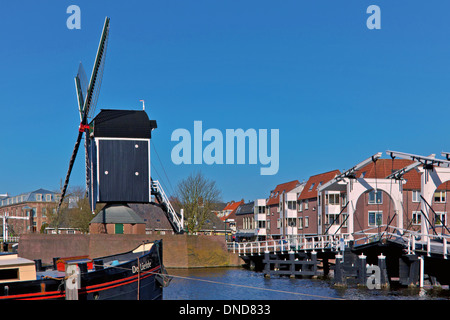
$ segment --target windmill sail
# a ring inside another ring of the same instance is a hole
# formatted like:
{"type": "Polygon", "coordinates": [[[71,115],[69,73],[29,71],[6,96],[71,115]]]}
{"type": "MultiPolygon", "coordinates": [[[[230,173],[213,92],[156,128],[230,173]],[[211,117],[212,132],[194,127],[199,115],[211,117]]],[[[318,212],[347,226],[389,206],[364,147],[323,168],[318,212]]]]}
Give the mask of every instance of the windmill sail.
{"type": "Polygon", "coordinates": [[[82,75],[75,78],[77,92],[77,96],[79,100],[79,106],[81,122],[76,142],[69,162],[69,166],[62,191],[61,192],[61,197],[58,205],[57,212],[59,214],[67,189],[70,177],[79,147],[82,138],[84,133],[89,134],[89,128],[86,128],[87,121],[89,112],[93,101],[95,103],[98,97],[101,81],[105,58],[108,35],[109,35],[109,18],[106,17],[104,24],[102,33],[93,68],[88,88],[84,97],[83,93],[82,80],[81,81],[82,75]],[[82,108],[80,102],[84,100],[82,108]]]}
{"type": "Polygon", "coordinates": [[[83,114],[84,102],[87,95],[88,83],[87,77],[82,64],[80,61],[80,63],[75,81],[77,96],[79,108],[80,117],[80,121],[82,120],[83,114]]]}

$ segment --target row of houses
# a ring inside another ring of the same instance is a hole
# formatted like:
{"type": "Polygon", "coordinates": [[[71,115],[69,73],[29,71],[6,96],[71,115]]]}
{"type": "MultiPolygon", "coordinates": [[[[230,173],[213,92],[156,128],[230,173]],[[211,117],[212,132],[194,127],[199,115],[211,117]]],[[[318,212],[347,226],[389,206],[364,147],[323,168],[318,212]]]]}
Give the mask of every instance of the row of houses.
{"type": "MultiPolygon", "coordinates": [[[[40,188],[34,191],[24,193],[19,195],[13,196],[6,194],[0,195],[0,218],[2,226],[1,238],[5,237],[6,232],[8,231],[10,235],[17,236],[24,233],[40,232],[41,228],[46,226],[50,215],[55,213],[56,205],[60,198],[60,194],[52,191],[40,188]],[[8,224],[9,230],[6,227],[6,220],[10,220],[8,224]]],[[[71,232],[76,232],[72,230],[71,232]]]]}
{"type": "MultiPolygon", "coordinates": [[[[60,199],[60,193],[40,188],[36,190],[17,195],[0,194],[0,241],[14,241],[21,235],[26,233],[69,234],[78,234],[86,232],[74,226],[73,221],[65,214],[57,220],[58,227],[52,226],[56,223],[52,220],[55,216],[57,205],[60,199]]],[[[89,233],[105,233],[162,234],[173,234],[173,230],[162,209],[158,206],[150,204],[128,204],[131,209],[126,212],[109,209],[107,215],[98,214],[89,222],[89,233]]],[[[206,220],[200,234],[223,234],[227,232],[225,223],[212,213],[206,220]]],[[[80,205],[78,197],[72,195],[67,198],[69,209],[75,209],[80,205]]]]}
{"type": "MultiPolygon", "coordinates": [[[[305,183],[295,180],[279,184],[265,197],[246,203],[242,200],[238,202],[230,202],[219,215],[221,219],[229,224],[234,233],[233,238],[238,241],[261,240],[286,238],[302,235],[308,236],[322,234],[353,233],[385,225],[412,230],[419,230],[423,224],[423,201],[421,201],[421,172],[417,169],[406,172],[401,179],[388,178],[389,175],[414,163],[412,160],[398,159],[379,159],[371,162],[348,175],[344,175],[338,169],[311,176],[305,183]]],[[[449,182],[443,182],[434,190],[427,220],[430,228],[446,231],[447,224],[447,200],[450,189],[449,182]]]]}

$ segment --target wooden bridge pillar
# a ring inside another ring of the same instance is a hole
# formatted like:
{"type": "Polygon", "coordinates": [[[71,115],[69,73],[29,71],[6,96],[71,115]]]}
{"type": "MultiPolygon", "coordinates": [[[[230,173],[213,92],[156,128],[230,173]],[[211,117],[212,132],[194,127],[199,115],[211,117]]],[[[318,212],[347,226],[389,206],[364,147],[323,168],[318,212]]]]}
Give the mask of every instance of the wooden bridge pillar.
{"type": "Polygon", "coordinates": [[[419,279],[419,270],[420,264],[417,255],[404,255],[399,258],[399,280],[400,284],[412,287],[416,285],[419,279]]]}
{"type": "Polygon", "coordinates": [[[381,253],[378,257],[378,266],[380,269],[380,284],[382,288],[389,288],[389,280],[387,272],[386,260],[386,256],[385,256],[382,254],[381,253]]]}
{"type": "Polygon", "coordinates": [[[343,265],[343,260],[342,262],[343,257],[341,254],[337,254],[335,257],[335,261],[334,280],[334,284],[335,286],[344,287],[346,286],[346,278],[344,274],[343,265]]]}
{"type": "Polygon", "coordinates": [[[358,256],[357,267],[357,280],[358,286],[366,286],[367,277],[366,264],[366,256],[362,254],[358,256]]]}

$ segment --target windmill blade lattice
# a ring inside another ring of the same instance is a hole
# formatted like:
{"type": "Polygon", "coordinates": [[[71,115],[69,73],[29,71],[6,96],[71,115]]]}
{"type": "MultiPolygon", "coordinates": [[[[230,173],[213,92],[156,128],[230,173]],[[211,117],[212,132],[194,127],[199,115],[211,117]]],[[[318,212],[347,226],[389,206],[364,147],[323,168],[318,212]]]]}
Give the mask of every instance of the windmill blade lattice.
{"type": "MultiPolygon", "coordinates": [[[[89,127],[86,125],[90,111],[93,105],[95,110],[95,104],[98,98],[105,61],[107,42],[109,31],[109,18],[106,17],[102,33],[89,84],[85,94],[83,92],[83,70],[82,66],[79,67],[79,71],[75,79],[81,121],[77,138],[69,163],[69,167],[61,193],[61,197],[57,209],[57,213],[59,214],[67,189],[70,177],[83,134],[89,135],[89,127]],[[83,105],[81,107],[81,101],[84,101],[83,105]]],[[[87,171],[87,179],[89,179],[89,175],[87,171]]]]}

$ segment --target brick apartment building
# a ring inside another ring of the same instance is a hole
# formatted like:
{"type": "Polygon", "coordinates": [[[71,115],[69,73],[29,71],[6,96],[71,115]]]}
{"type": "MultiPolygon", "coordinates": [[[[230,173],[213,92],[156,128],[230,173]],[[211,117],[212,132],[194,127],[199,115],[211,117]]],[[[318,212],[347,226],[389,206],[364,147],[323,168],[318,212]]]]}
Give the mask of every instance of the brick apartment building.
{"type": "Polygon", "coordinates": [[[318,203],[319,199],[318,194],[318,188],[332,179],[341,172],[338,170],[331,171],[315,175],[310,177],[298,198],[298,226],[299,234],[306,235],[313,235],[321,233],[320,227],[322,220],[322,216],[318,214],[318,203]]]}
{"type": "Polygon", "coordinates": [[[47,221],[47,213],[51,212],[55,210],[60,196],[58,193],[43,189],[39,189],[34,191],[14,196],[5,195],[0,198],[0,223],[2,223],[2,232],[1,237],[3,238],[3,232],[5,229],[3,225],[4,218],[6,215],[8,222],[8,232],[9,236],[18,236],[24,233],[29,233],[40,232],[42,227],[47,221]]]}
{"type": "Polygon", "coordinates": [[[266,201],[266,227],[267,237],[270,238],[277,239],[296,234],[297,230],[295,226],[297,216],[296,205],[298,193],[302,191],[303,185],[297,179],[292,181],[277,185],[274,190],[271,191],[269,197],[266,201]]]}
{"type": "MultiPolygon", "coordinates": [[[[319,192],[321,199],[319,211],[324,218],[322,229],[318,228],[319,233],[339,233],[356,232],[372,228],[376,229],[379,225],[388,225],[418,231],[422,222],[421,201],[421,182],[420,173],[416,170],[409,171],[403,176],[403,180],[387,179],[388,175],[413,163],[413,160],[395,159],[379,159],[375,162],[372,162],[355,172],[354,177],[335,181],[328,185],[321,188],[319,192]],[[363,192],[355,199],[349,199],[348,191],[362,188],[363,192]],[[347,219],[347,214],[354,208],[353,219],[347,219]]],[[[431,225],[440,231],[448,224],[447,215],[448,209],[447,200],[450,190],[450,180],[440,184],[434,192],[429,218],[431,225]]]]}

